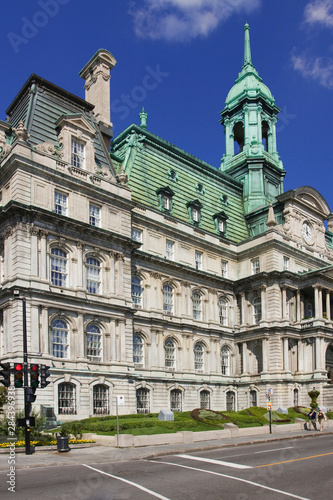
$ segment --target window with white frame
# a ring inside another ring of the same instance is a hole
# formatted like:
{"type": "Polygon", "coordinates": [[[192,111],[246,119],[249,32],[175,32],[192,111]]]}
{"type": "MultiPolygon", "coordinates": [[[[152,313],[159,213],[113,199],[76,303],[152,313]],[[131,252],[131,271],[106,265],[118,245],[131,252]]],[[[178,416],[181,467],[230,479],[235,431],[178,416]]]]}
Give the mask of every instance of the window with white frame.
{"type": "Polygon", "coordinates": [[[199,372],[203,372],[204,370],[204,351],[205,353],[204,345],[201,341],[197,342],[196,343],[194,347],[194,358],[195,370],[199,372]]]}
{"type": "Polygon", "coordinates": [[[144,362],[144,342],[142,336],[134,333],[133,338],[133,362],[137,365],[143,366],[144,362]]]}
{"type": "Polygon", "coordinates": [[[290,269],[290,259],[288,257],[284,256],[283,259],[283,270],[285,271],[289,271],[290,269]]]}
{"type": "Polygon", "coordinates": [[[149,401],[150,397],[150,393],[148,389],[146,388],[140,388],[136,390],[137,411],[137,413],[140,413],[145,414],[149,413],[150,407],[149,401]]]}
{"type": "Polygon", "coordinates": [[[138,309],[142,307],[142,290],[141,279],[137,276],[132,276],[131,285],[131,296],[134,307],[138,309]]]}
{"type": "Polygon", "coordinates": [[[101,268],[101,264],[99,260],[95,258],[91,257],[86,257],[86,287],[88,292],[94,294],[99,294],[101,291],[101,278],[100,274],[101,268]]]}
{"type": "Polygon", "coordinates": [[[230,374],[230,350],[227,346],[223,346],[221,350],[221,369],[222,375],[226,375],[229,376],[230,374]]]}
{"type": "Polygon", "coordinates": [[[193,315],[193,319],[197,320],[201,320],[202,318],[202,303],[201,296],[199,292],[193,292],[192,297],[193,315]]]}
{"type": "Polygon", "coordinates": [[[162,195],[161,198],[162,208],[167,211],[170,210],[171,206],[171,197],[170,197],[166,195],[162,195]]]}
{"type": "Polygon", "coordinates": [[[228,325],[227,307],[228,304],[226,299],[224,297],[220,297],[219,300],[219,316],[220,324],[224,326],[228,325]]]}
{"type": "Polygon", "coordinates": [[[102,384],[98,384],[93,387],[93,415],[109,415],[109,389],[107,385],[102,384]]]}
{"type": "Polygon", "coordinates": [[[169,240],[166,240],[166,258],[173,261],[174,259],[174,242],[169,240]]]}
{"type": "Polygon", "coordinates": [[[84,169],[85,167],[85,145],[83,142],[79,141],[76,139],[72,138],[71,145],[71,164],[76,167],[79,168],[84,169]]]}
{"type": "Polygon", "coordinates": [[[260,321],[262,317],[261,299],[260,297],[256,297],[253,301],[253,322],[254,324],[258,324],[260,321]]]}
{"type": "Polygon", "coordinates": [[[68,382],[64,382],[59,384],[58,389],[58,414],[65,415],[74,415],[77,413],[76,408],[76,386],[72,383],[68,382]]]}
{"type": "Polygon", "coordinates": [[[181,412],[182,410],[182,394],[181,390],[177,389],[174,389],[170,391],[170,407],[171,411],[177,412],[181,412]]]}
{"type": "Polygon", "coordinates": [[[176,344],[174,340],[175,339],[169,338],[165,341],[165,367],[169,369],[175,369],[176,365],[176,344]]]}
{"type": "Polygon", "coordinates": [[[101,211],[100,207],[94,204],[90,203],[89,206],[89,224],[95,227],[100,227],[100,215],[101,211]]]}
{"type": "Polygon", "coordinates": [[[251,271],[252,275],[258,274],[260,271],[260,262],[259,258],[256,258],[251,260],[251,271]]]}
{"type": "Polygon", "coordinates": [[[68,338],[68,327],[65,321],[57,319],[52,322],[51,330],[52,328],[52,351],[54,357],[63,358],[68,358],[69,347],[68,338]]]}
{"type": "Polygon", "coordinates": [[[163,287],[163,311],[167,314],[173,314],[173,299],[174,291],[172,287],[168,284],[164,284],[163,287]]]}
{"type": "Polygon", "coordinates": [[[59,248],[55,247],[51,249],[50,263],[51,277],[51,282],[53,285],[65,287],[67,282],[67,255],[65,251],[59,248]]]}
{"type": "Polygon", "coordinates": [[[221,261],[221,275],[223,278],[227,278],[228,276],[228,261],[222,260],[221,261]]]}
{"type": "Polygon", "coordinates": [[[202,252],[200,252],[196,250],[195,253],[195,268],[198,270],[202,270],[202,256],[203,256],[202,252]]]}
{"type": "Polygon", "coordinates": [[[192,219],[194,223],[198,223],[199,221],[200,216],[200,212],[197,208],[193,207],[192,207],[191,211],[192,219]]]}
{"type": "Polygon", "coordinates": [[[136,229],[137,228],[132,228],[132,239],[135,241],[142,243],[142,230],[136,229]]]}
{"type": "Polygon", "coordinates": [[[68,198],[67,194],[60,192],[56,190],[54,194],[54,212],[61,215],[67,215],[67,210],[68,198]]]}
{"type": "Polygon", "coordinates": [[[86,336],[86,344],[87,358],[93,361],[100,361],[102,357],[102,338],[101,334],[100,329],[97,325],[91,324],[87,327],[86,336]]]}
{"type": "Polygon", "coordinates": [[[207,390],[203,390],[201,391],[200,392],[200,408],[203,409],[210,409],[210,392],[207,390]]]}

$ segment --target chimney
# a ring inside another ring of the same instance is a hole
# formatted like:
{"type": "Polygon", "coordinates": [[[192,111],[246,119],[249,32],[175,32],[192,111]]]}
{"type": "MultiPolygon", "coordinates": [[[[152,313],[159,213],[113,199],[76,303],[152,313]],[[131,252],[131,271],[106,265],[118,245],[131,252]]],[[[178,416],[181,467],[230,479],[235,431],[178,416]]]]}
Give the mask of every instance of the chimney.
{"type": "Polygon", "coordinates": [[[88,62],[80,72],[79,76],[85,80],[85,100],[89,102],[95,106],[94,111],[95,117],[100,123],[102,132],[112,138],[112,127],[110,111],[110,85],[109,81],[111,77],[110,72],[117,62],[111,53],[104,49],[100,49],[95,54],[88,62]]]}

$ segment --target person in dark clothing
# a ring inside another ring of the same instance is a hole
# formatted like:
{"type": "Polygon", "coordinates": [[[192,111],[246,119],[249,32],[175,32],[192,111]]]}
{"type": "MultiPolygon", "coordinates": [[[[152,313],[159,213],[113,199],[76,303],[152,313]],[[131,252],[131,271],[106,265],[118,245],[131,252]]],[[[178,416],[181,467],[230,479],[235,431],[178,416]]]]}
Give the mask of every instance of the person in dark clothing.
{"type": "Polygon", "coordinates": [[[309,419],[315,431],[316,429],[317,431],[316,422],[316,413],[314,409],[312,409],[308,414],[309,419]]]}

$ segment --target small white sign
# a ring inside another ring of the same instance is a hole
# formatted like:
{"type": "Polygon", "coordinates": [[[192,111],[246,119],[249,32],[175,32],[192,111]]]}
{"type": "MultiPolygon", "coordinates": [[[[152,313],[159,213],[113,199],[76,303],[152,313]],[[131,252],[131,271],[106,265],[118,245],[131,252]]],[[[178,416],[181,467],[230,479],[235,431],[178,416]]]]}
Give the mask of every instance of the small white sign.
{"type": "Polygon", "coordinates": [[[125,404],[124,396],[123,395],[119,395],[118,397],[117,395],[117,400],[118,406],[122,405],[126,405],[125,404]]]}

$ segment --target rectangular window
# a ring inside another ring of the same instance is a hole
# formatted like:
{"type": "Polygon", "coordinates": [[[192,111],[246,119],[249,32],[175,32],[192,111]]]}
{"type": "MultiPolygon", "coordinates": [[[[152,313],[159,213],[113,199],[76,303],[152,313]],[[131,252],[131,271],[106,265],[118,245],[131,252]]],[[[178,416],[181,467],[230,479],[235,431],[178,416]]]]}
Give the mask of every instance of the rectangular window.
{"type": "Polygon", "coordinates": [[[132,228],[132,239],[135,241],[142,243],[142,231],[138,229],[134,228],[132,228]]]}
{"type": "Polygon", "coordinates": [[[218,227],[220,232],[223,233],[224,233],[225,228],[225,224],[224,220],[220,219],[218,221],[218,227]]]}
{"type": "Polygon", "coordinates": [[[174,260],[174,242],[170,241],[171,240],[166,240],[166,258],[170,260],[174,260]]]}
{"type": "Polygon", "coordinates": [[[170,210],[170,198],[167,196],[162,196],[162,205],[163,209],[168,210],[170,210]]]}
{"type": "Polygon", "coordinates": [[[286,271],[290,270],[290,259],[287,257],[283,257],[283,270],[286,271]]]}
{"type": "Polygon", "coordinates": [[[225,278],[229,277],[228,276],[228,262],[223,260],[221,262],[221,276],[225,278]]]}
{"type": "Polygon", "coordinates": [[[84,143],[81,142],[76,140],[77,139],[72,139],[71,160],[71,164],[76,167],[81,168],[85,168],[85,147],[84,143]]]}
{"type": "Polygon", "coordinates": [[[193,222],[198,223],[199,221],[199,212],[196,208],[192,208],[192,218],[193,222]]]}
{"type": "Polygon", "coordinates": [[[100,207],[97,206],[93,204],[90,204],[89,207],[89,224],[96,227],[100,227],[100,207]]]}
{"type": "Polygon", "coordinates": [[[195,268],[198,270],[202,270],[202,253],[198,251],[195,251],[195,268]]]}
{"type": "Polygon", "coordinates": [[[87,358],[94,361],[100,361],[101,359],[101,335],[88,333],[87,336],[87,358]]]}
{"type": "Polygon", "coordinates": [[[58,214],[65,215],[67,215],[67,195],[58,191],[55,191],[54,200],[54,212],[58,214]]]}
{"type": "Polygon", "coordinates": [[[251,269],[252,275],[257,274],[260,272],[260,262],[259,258],[256,258],[251,261],[251,269]]]}

